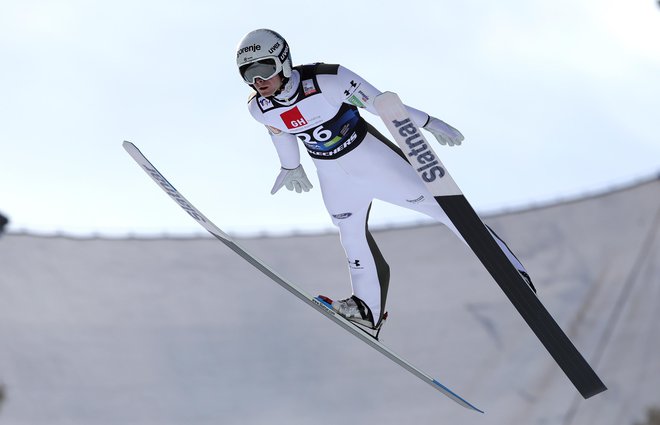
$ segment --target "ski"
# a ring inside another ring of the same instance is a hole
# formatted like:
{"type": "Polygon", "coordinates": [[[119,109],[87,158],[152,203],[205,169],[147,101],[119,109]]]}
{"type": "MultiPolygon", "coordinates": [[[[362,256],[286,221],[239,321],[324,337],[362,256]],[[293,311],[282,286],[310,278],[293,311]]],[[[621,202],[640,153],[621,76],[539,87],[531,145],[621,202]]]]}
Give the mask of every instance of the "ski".
{"type": "Polygon", "coordinates": [[[186,212],[212,235],[237,254],[276,283],[289,292],[383,355],[398,365],[463,407],[480,413],[484,412],[423,371],[416,367],[384,345],[373,336],[363,330],[337,313],[322,300],[311,296],[297,286],[278,274],[262,261],[247,251],[213,223],[196,208],[180,193],[168,181],[148,160],[133,143],[124,140],[123,147],[128,153],[155,182],[186,212]]]}
{"type": "Polygon", "coordinates": [[[376,110],[406,157],[464,239],[529,326],[582,396],[586,399],[608,389],[556,322],[515,267],[511,263],[467,200],[420,130],[415,126],[397,93],[385,92],[374,99],[376,110]]]}

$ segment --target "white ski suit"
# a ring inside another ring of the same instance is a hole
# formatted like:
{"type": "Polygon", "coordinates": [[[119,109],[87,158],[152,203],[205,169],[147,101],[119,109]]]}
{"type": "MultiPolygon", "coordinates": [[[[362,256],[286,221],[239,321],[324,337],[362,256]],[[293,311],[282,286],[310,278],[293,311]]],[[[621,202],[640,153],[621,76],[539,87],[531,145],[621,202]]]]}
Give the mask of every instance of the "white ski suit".
{"type": "MultiPolygon", "coordinates": [[[[377,115],[373,101],[381,92],[355,73],[342,66],[319,63],[295,67],[283,90],[275,96],[267,98],[254,93],[249,100],[249,109],[253,117],[268,128],[283,168],[294,169],[300,164],[298,139],[303,142],[316,167],[325,206],[335,225],[339,227],[341,243],[347,255],[353,293],[369,306],[377,324],[384,313],[389,280],[389,268],[368,229],[367,222],[372,200],[377,199],[424,213],[447,226],[462,240],[464,240],[410,165],[401,151],[360,116],[358,107],[377,115]]],[[[408,112],[417,126],[422,127],[430,120],[429,114],[407,106],[408,112]]],[[[516,268],[524,271],[523,267],[502,241],[495,237],[516,268]]]]}

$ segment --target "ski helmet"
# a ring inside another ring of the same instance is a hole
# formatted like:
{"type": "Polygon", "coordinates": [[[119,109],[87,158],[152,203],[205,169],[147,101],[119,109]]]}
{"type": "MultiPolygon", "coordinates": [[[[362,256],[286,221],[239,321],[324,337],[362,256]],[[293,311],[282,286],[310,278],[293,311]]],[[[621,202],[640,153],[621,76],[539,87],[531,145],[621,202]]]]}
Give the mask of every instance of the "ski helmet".
{"type": "Polygon", "coordinates": [[[260,78],[266,80],[271,78],[280,73],[286,78],[290,78],[293,67],[288,45],[283,37],[276,32],[268,29],[258,29],[246,34],[237,47],[237,63],[241,77],[249,84],[253,84],[256,78],[260,78]]]}

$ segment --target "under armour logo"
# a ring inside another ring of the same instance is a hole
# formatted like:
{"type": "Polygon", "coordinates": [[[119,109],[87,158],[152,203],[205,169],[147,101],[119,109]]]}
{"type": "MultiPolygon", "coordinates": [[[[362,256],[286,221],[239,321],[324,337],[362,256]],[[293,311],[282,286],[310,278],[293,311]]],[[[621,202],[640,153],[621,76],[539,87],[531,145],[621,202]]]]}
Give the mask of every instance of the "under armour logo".
{"type": "Polygon", "coordinates": [[[345,96],[349,96],[355,89],[358,85],[354,80],[351,80],[350,82],[351,88],[344,91],[345,96]]]}
{"type": "Polygon", "coordinates": [[[349,259],[348,261],[350,265],[351,268],[355,268],[358,269],[362,268],[359,259],[357,260],[352,261],[349,259]]]}

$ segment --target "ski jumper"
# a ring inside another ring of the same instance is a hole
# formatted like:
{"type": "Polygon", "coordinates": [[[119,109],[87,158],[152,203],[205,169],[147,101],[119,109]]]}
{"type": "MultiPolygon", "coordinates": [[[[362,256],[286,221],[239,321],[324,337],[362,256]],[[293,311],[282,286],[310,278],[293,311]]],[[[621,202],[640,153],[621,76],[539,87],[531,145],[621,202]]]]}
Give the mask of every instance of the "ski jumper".
{"type": "MultiPolygon", "coordinates": [[[[372,200],[377,199],[423,213],[446,225],[462,241],[462,237],[407,161],[401,150],[381,134],[360,116],[358,108],[377,114],[372,102],[381,92],[361,77],[342,66],[319,63],[294,67],[291,76],[280,93],[268,99],[253,92],[248,104],[252,116],[267,127],[283,168],[294,169],[300,164],[298,139],[304,144],[316,167],[324,204],[333,222],[339,229],[341,243],[347,256],[353,294],[365,302],[371,310],[376,324],[384,313],[389,282],[389,267],[368,229],[367,223],[372,200]]],[[[429,119],[429,114],[407,106],[408,113],[419,128],[423,127],[429,119]]],[[[500,239],[493,234],[500,246],[517,269],[523,271],[523,266],[500,239]]]]}

